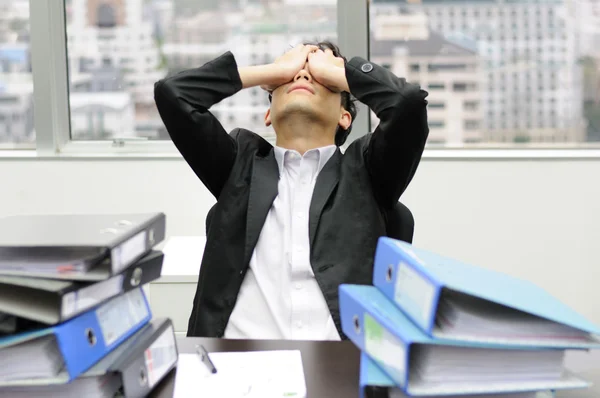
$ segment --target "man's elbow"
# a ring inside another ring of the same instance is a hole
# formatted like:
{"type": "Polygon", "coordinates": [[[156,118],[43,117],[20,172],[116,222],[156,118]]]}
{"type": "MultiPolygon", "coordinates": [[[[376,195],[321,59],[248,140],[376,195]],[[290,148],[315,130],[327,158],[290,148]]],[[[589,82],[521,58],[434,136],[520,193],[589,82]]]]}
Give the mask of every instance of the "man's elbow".
{"type": "Polygon", "coordinates": [[[406,83],[397,93],[385,107],[386,111],[391,111],[394,116],[399,117],[411,117],[421,113],[426,110],[428,102],[426,99],[428,95],[427,91],[421,89],[419,85],[406,83]]]}
{"type": "Polygon", "coordinates": [[[174,98],[173,89],[170,85],[168,79],[164,78],[159,80],[154,83],[154,99],[155,103],[159,108],[165,106],[169,103],[172,103],[172,99],[174,98]]]}
{"type": "Polygon", "coordinates": [[[420,86],[421,85],[409,83],[404,88],[401,93],[404,100],[414,106],[419,107],[426,107],[427,103],[428,92],[422,89],[420,86]]]}

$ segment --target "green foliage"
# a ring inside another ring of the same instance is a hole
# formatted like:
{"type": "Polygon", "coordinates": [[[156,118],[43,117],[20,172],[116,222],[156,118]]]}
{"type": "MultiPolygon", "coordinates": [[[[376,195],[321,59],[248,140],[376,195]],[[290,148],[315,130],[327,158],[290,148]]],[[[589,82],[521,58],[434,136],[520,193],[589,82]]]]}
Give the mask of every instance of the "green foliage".
{"type": "Polygon", "coordinates": [[[522,134],[518,134],[514,137],[513,142],[516,143],[528,143],[531,141],[531,137],[528,135],[522,134]]]}

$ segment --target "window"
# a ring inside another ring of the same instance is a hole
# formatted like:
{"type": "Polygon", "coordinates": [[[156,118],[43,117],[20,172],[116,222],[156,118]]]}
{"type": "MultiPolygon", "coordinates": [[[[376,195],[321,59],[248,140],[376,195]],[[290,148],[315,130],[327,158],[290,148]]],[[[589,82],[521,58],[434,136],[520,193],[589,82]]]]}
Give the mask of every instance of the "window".
{"type": "MultiPolygon", "coordinates": [[[[66,22],[69,75],[69,100],[71,123],[71,141],[92,140],[136,139],[157,140],[164,139],[164,127],[155,106],[153,92],[155,82],[168,75],[199,66],[229,50],[233,52],[239,65],[248,65],[273,62],[276,57],[304,40],[337,40],[337,5],[335,1],[323,0],[321,5],[313,1],[308,8],[302,1],[259,1],[239,2],[208,0],[166,0],[156,1],[134,0],[66,0],[66,22]]],[[[211,111],[222,116],[221,122],[226,130],[242,126],[269,137],[272,129],[264,126],[264,114],[269,105],[267,93],[256,89],[242,91],[214,106],[211,111]]]]}
{"type": "Polygon", "coordinates": [[[35,142],[33,104],[33,83],[30,52],[29,27],[29,0],[9,0],[0,2],[0,147],[33,147],[35,142]]]}
{"type": "Polygon", "coordinates": [[[428,108],[431,109],[444,109],[445,107],[445,103],[441,102],[429,102],[428,104],[428,108]]]}
{"type": "Polygon", "coordinates": [[[592,142],[600,142],[600,56],[597,50],[597,28],[600,24],[600,17],[592,12],[595,0],[580,0],[565,10],[563,2],[520,2],[470,1],[465,0],[417,1],[372,0],[369,7],[370,57],[372,61],[391,63],[391,70],[406,74],[409,80],[415,76],[416,65],[422,65],[417,76],[423,88],[429,92],[428,100],[432,118],[430,127],[439,129],[433,139],[457,147],[477,143],[477,147],[499,143],[525,146],[590,146],[592,142]]]}

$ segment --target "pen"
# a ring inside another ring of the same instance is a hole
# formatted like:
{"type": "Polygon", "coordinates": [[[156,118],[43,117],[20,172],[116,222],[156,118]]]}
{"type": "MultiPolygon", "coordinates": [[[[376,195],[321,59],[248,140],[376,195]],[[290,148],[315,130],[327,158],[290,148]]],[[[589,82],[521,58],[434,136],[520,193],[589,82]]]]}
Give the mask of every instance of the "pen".
{"type": "Polygon", "coordinates": [[[209,369],[209,371],[213,374],[217,373],[217,370],[210,358],[208,352],[203,345],[196,345],[196,351],[201,360],[209,369]]]}

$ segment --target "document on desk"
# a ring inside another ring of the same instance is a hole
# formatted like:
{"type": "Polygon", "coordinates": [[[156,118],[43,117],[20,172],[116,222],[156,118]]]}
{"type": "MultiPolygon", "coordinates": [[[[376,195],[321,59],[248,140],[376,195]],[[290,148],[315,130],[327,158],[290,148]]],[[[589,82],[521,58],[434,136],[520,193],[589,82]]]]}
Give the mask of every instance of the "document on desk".
{"type": "Polygon", "coordinates": [[[177,369],[174,392],[174,398],[197,397],[211,397],[234,398],[242,397],[253,398],[306,398],[306,386],[300,350],[296,350],[285,351],[227,352],[210,353],[210,358],[217,370],[215,374],[210,373],[209,369],[197,354],[180,354],[177,369]]]}

